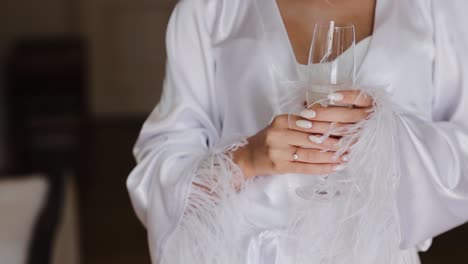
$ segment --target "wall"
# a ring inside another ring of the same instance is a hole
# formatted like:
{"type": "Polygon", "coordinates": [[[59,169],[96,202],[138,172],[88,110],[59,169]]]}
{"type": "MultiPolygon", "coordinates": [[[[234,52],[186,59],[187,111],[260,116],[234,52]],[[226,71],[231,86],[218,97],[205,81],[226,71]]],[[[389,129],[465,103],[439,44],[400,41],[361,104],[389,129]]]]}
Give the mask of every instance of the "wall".
{"type": "Polygon", "coordinates": [[[4,62],[4,55],[7,51],[10,42],[15,36],[38,34],[82,33],[88,38],[90,51],[90,61],[91,70],[89,87],[92,112],[98,115],[122,115],[145,114],[152,109],[159,97],[164,71],[165,56],[164,49],[164,38],[166,25],[174,4],[174,0],[46,0],[39,1],[28,0],[3,1],[0,8],[1,19],[0,30],[0,62],[4,62]]]}
{"type": "Polygon", "coordinates": [[[3,168],[6,161],[5,144],[5,119],[4,98],[3,93],[5,85],[5,79],[4,72],[6,57],[13,40],[17,37],[34,35],[72,33],[77,31],[79,26],[78,13],[76,7],[77,0],[43,0],[39,1],[29,0],[17,0],[13,1],[2,1],[0,8],[0,171],[3,168]]]}
{"type": "Polygon", "coordinates": [[[7,39],[15,36],[35,34],[47,34],[68,33],[74,31],[76,31],[79,24],[78,17],[78,13],[76,7],[76,0],[43,0],[39,1],[27,0],[17,0],[13,1],[5,1],[2,3],[2,7],[6,22],[2,27],[2,32],[6,33],[7,39]]]}
{"type": "Polygon", "coordinates": [[[148,114],[156,104],[159,98],[164,74],[165,56],[164,48],[165,30],[173,6],[174,0],[85,0],[82,9],[82,27],[88,37],[91,50],[91,105],[93,113],[98,117],[134,115],[140,116],[148,114]]]}
{"type": "Polygon", "coordinates": [[[91,111],[96,118],[107,117],[138,116],[148,115],[159,99],[164,72],[165,58],[164,38],[166,25],[175,2],[174,0],[45,0],[38,1],[29,0],[17,0],[13,1],[3,1],[0,7],[0,171],[5,160],[4,145],[3,95],[4,79],[3,73],[6,55],[13,39],[20,36],[79,33],[84,35],[88,39],[90,69],[89,90],[91,111]]]}

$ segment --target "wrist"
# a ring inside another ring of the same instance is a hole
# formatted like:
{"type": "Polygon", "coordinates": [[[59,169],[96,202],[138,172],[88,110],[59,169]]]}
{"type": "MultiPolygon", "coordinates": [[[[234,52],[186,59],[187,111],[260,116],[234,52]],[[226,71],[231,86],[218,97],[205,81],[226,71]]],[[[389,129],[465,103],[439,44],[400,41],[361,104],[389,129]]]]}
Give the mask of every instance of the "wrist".
{"type": "Polygon", "coordinates": [[[243,147],[239,148],[232,153],[233,155],[233,159],[234,163],[238,165],[242,172],[244,177],[244,180],[248,180],[256,176],[253,168],[249,152],[247,145],[243,147]]]}

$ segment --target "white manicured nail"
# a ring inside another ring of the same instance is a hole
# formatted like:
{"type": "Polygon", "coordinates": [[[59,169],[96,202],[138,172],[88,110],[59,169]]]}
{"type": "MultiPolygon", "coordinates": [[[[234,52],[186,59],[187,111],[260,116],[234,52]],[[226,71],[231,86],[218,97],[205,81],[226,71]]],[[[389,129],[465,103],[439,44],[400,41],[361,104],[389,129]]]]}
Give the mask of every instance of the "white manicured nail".
{"type": "Polygon", "coordinates": [[[298,120],[297,122],[296,120],[296,125],[301,128],[308,129],[312,128],[313,125],[312,122],[305,120],[298,120]]]}
{"type": "Polygon", "coordinates": [[[343,155],[342,158],[343,161],[348,162],[349,160],[349,155],[347,154],[348,155],[343,155]]]}
{"type": "Polygon", "coordinates": [[[300,112],[300,116],[308,119],[312,119],[316,117],[316,112],[313,110],[307,109],[305,110],[304,110],[300,112]]]}
{"type": "Polygon", "coordinates": [[[329,100],[334,101],[342,101],[344,99],[344,95],[340,93],[332,93],[327,96],[329,100]]]}
{"type": "Polygon", "coordinates": [[[309,140],[317,144],[319,144],[323,143],[324,140],[320,137],[319,137],[312,135],[310,137],[309,135],[309,140]]]}
{"type": "Polygon", "coordinates": [[[338,171],[343,171],[346,167],[345,165],[338,165],[333,167],[333,171],[340,172],[338,171]]]}

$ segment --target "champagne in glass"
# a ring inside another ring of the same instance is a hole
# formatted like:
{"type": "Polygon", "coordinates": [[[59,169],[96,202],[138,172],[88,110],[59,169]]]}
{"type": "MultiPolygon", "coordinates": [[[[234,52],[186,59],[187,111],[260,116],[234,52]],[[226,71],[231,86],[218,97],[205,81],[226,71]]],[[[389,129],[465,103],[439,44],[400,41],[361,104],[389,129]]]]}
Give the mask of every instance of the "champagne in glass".
{"type": "MultiPolygon", "coordinates": [[[[326,107],[330,104],[337,105],[335,102],[331,102],[328,98],[328,94],[341,90],[351,89],[355,80],[355,27],[351,24],[339,25],[332,21],[330,23],[324,24],[317,24],[315,28],[309,56],[308,73],[307,102],[308,107],[313,107],[316,103],[326,107]]],[[[341,192],[332,179],[333,175],[322,175],[316,178],[310,186],[299,187],[296,191],[297,195],[302,198],[308,200],[330,200],[341,192]]]]}
{"type": "Polygon", "coordinates": [[[330,103],[327,98],[328,94],[339,90],[348,89],[354,84],[355,74],[355,55],[354,51],[355,43],[355,29],[352,24],[338,25],[333,21],[327,24],[317,24],[315,28],[309,56],[308,75],[308,81],[307,100],[308,106],[318,103],[326,106],[330,103]]]}

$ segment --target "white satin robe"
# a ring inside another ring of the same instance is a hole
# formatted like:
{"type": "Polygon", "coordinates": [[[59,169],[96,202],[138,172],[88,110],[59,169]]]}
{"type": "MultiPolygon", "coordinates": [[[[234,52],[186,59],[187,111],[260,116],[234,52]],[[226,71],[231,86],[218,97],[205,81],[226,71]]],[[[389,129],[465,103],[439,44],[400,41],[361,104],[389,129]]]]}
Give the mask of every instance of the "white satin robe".
{"type": "MultiPolygon", "coordinates": [[[[138,164],[129,177],[127,184],[136,213],[147,229],[152,256],[155,262],[168,236],[174,231],[183,216],[192,179],[201,158],[207,154],[239,140],[240,137],[253,135],[268,124],[273,116],[279,113],[277,105],[285,90],[277,79],[295,79],[298,75],[294,54],[274,0],[183,0],[177,5],[169,24],[167,34],[167,70],[162,99],[144,125],[134,151],[138,164]]],[[[367,55],[357,73],[357,84],[367,86],[386,86],[395,102],[405,109],[397,124],[400,165],[400,180],[397,201],[401,231],[401,249],[426,250],[430,245],[431,238],[468,221],[468,26],[468,18],[464,13],[468,8],[467,0],[377,0],[374,31],[367,55]]],[[[258,215],[258,220],[276,223],[286,213],[288,194],[281,186],[288,185],[288,176],[270,176],[256,191],[259,195],[251,197],[252,212],[257,208],[267,208],[276,211],[277,215],[258,215]]]]}

